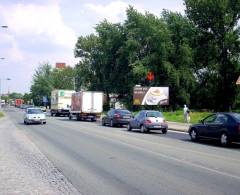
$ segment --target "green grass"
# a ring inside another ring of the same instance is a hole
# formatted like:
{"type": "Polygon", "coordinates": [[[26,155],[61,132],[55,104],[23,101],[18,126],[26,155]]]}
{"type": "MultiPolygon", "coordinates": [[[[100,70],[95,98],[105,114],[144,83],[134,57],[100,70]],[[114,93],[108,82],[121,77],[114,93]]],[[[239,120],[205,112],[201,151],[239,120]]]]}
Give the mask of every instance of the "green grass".
{"type": "MultiPolygon", "coordinates": [[[[167,121],[176,122],[184,122],[183,110],[177,110],[179,111],[167,112],[162,112],[164,116],[167,121]]],[[[190,119],[191,117],[190,123],[194,124],[197,123],[202,119],[211,114],[213,113],[209,112],[205,112],[195,111],[191,111],[190,114],[190,119]]],[[[134,111],[136,112],[132,112],[132,113],[134,116],[140,111],[134,111]]],[[[104,112],[103,115],[106,115],[107,112],[104,112]]]]}
{"type": "Polygon", "coordinates": [[[4,115],[1,111],[0,114],[0,118],[4,116],[4,115]]]}
{"type": "MultiPolygon", "coordinates": [[[[184,122],[184,118],[182,109],[177,111],[171,112],[163,112],[163,114],[164,116],[167,121],[178,122],[184,122]]],[[[205,112],[191,111],[190,116],[191,120],[190,123],[198,123],[199,121],[200,120],[204,118],[210,114],[212,113],[208,112],[205,112]]]]}

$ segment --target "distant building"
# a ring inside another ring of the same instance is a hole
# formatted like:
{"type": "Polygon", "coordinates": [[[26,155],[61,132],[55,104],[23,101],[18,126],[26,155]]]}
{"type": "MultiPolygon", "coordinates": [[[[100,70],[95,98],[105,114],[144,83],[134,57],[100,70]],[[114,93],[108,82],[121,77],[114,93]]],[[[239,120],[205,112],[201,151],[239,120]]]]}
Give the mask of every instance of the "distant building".
{"type": "Polygon", "coordinates": [[[56,68],[62,69],[66,68],[66,63],[56,63],[56,68]]]}

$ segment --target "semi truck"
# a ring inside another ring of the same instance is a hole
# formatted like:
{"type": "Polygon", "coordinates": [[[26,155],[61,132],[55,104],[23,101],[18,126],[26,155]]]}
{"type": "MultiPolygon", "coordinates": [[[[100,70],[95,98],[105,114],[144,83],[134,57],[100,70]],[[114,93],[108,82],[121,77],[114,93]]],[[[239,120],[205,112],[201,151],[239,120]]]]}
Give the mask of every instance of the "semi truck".
{"type": "Polygon", "coordinates": [[[93,91],[81,91],[73,94],[72,95],[72,102],[70,111],[69,120],[73,119],[71,118],[76,118],[76,120],[87,120],[96,121],[98,117],[100,117],[101,114],[103,110],[103,99],[104,97],[103,92],[93,91]]]}
{"type": "Polygon", "coordinates": [[[71,98],[73,93],[75,93],[75,91],[71,90],[66,90],[56,89],[51,92],[51,108],[50,110],[51,116],[58,116],[62,115],[65,116],[69,116],[71,103],[71,98]]]}

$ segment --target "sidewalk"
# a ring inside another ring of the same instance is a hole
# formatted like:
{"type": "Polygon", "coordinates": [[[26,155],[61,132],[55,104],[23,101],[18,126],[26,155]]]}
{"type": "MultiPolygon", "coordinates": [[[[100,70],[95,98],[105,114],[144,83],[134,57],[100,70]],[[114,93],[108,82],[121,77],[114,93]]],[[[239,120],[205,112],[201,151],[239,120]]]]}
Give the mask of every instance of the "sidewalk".
{"type": "Polygon", "coordinates": [[[173,130],[187,132],[191,124],[189,123],[184,123],[176,122],[172,122],[168,121],[168,128],[169,130],[173,130]]]}
{"type": "Polygon", "coordinates": [[[0,194],[7,195],[64,195],[74,195],[80,194],[64,176],[58,170],[39,150],[28,138],[23,131],[17,128],[5,114],[6,117],[0,118],[0,194]]]}

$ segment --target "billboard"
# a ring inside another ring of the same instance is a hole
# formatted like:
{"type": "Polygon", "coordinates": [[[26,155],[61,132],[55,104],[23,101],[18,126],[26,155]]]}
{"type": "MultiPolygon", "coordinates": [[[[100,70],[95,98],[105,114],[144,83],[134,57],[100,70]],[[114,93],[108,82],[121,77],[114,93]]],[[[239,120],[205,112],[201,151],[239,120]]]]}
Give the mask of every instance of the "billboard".
{"type": "Polygon", "coordinates": [[[136,86],[134,87],[133,96],[133,105],[169,105],[169,87],[146,87],[136,86]]]}

